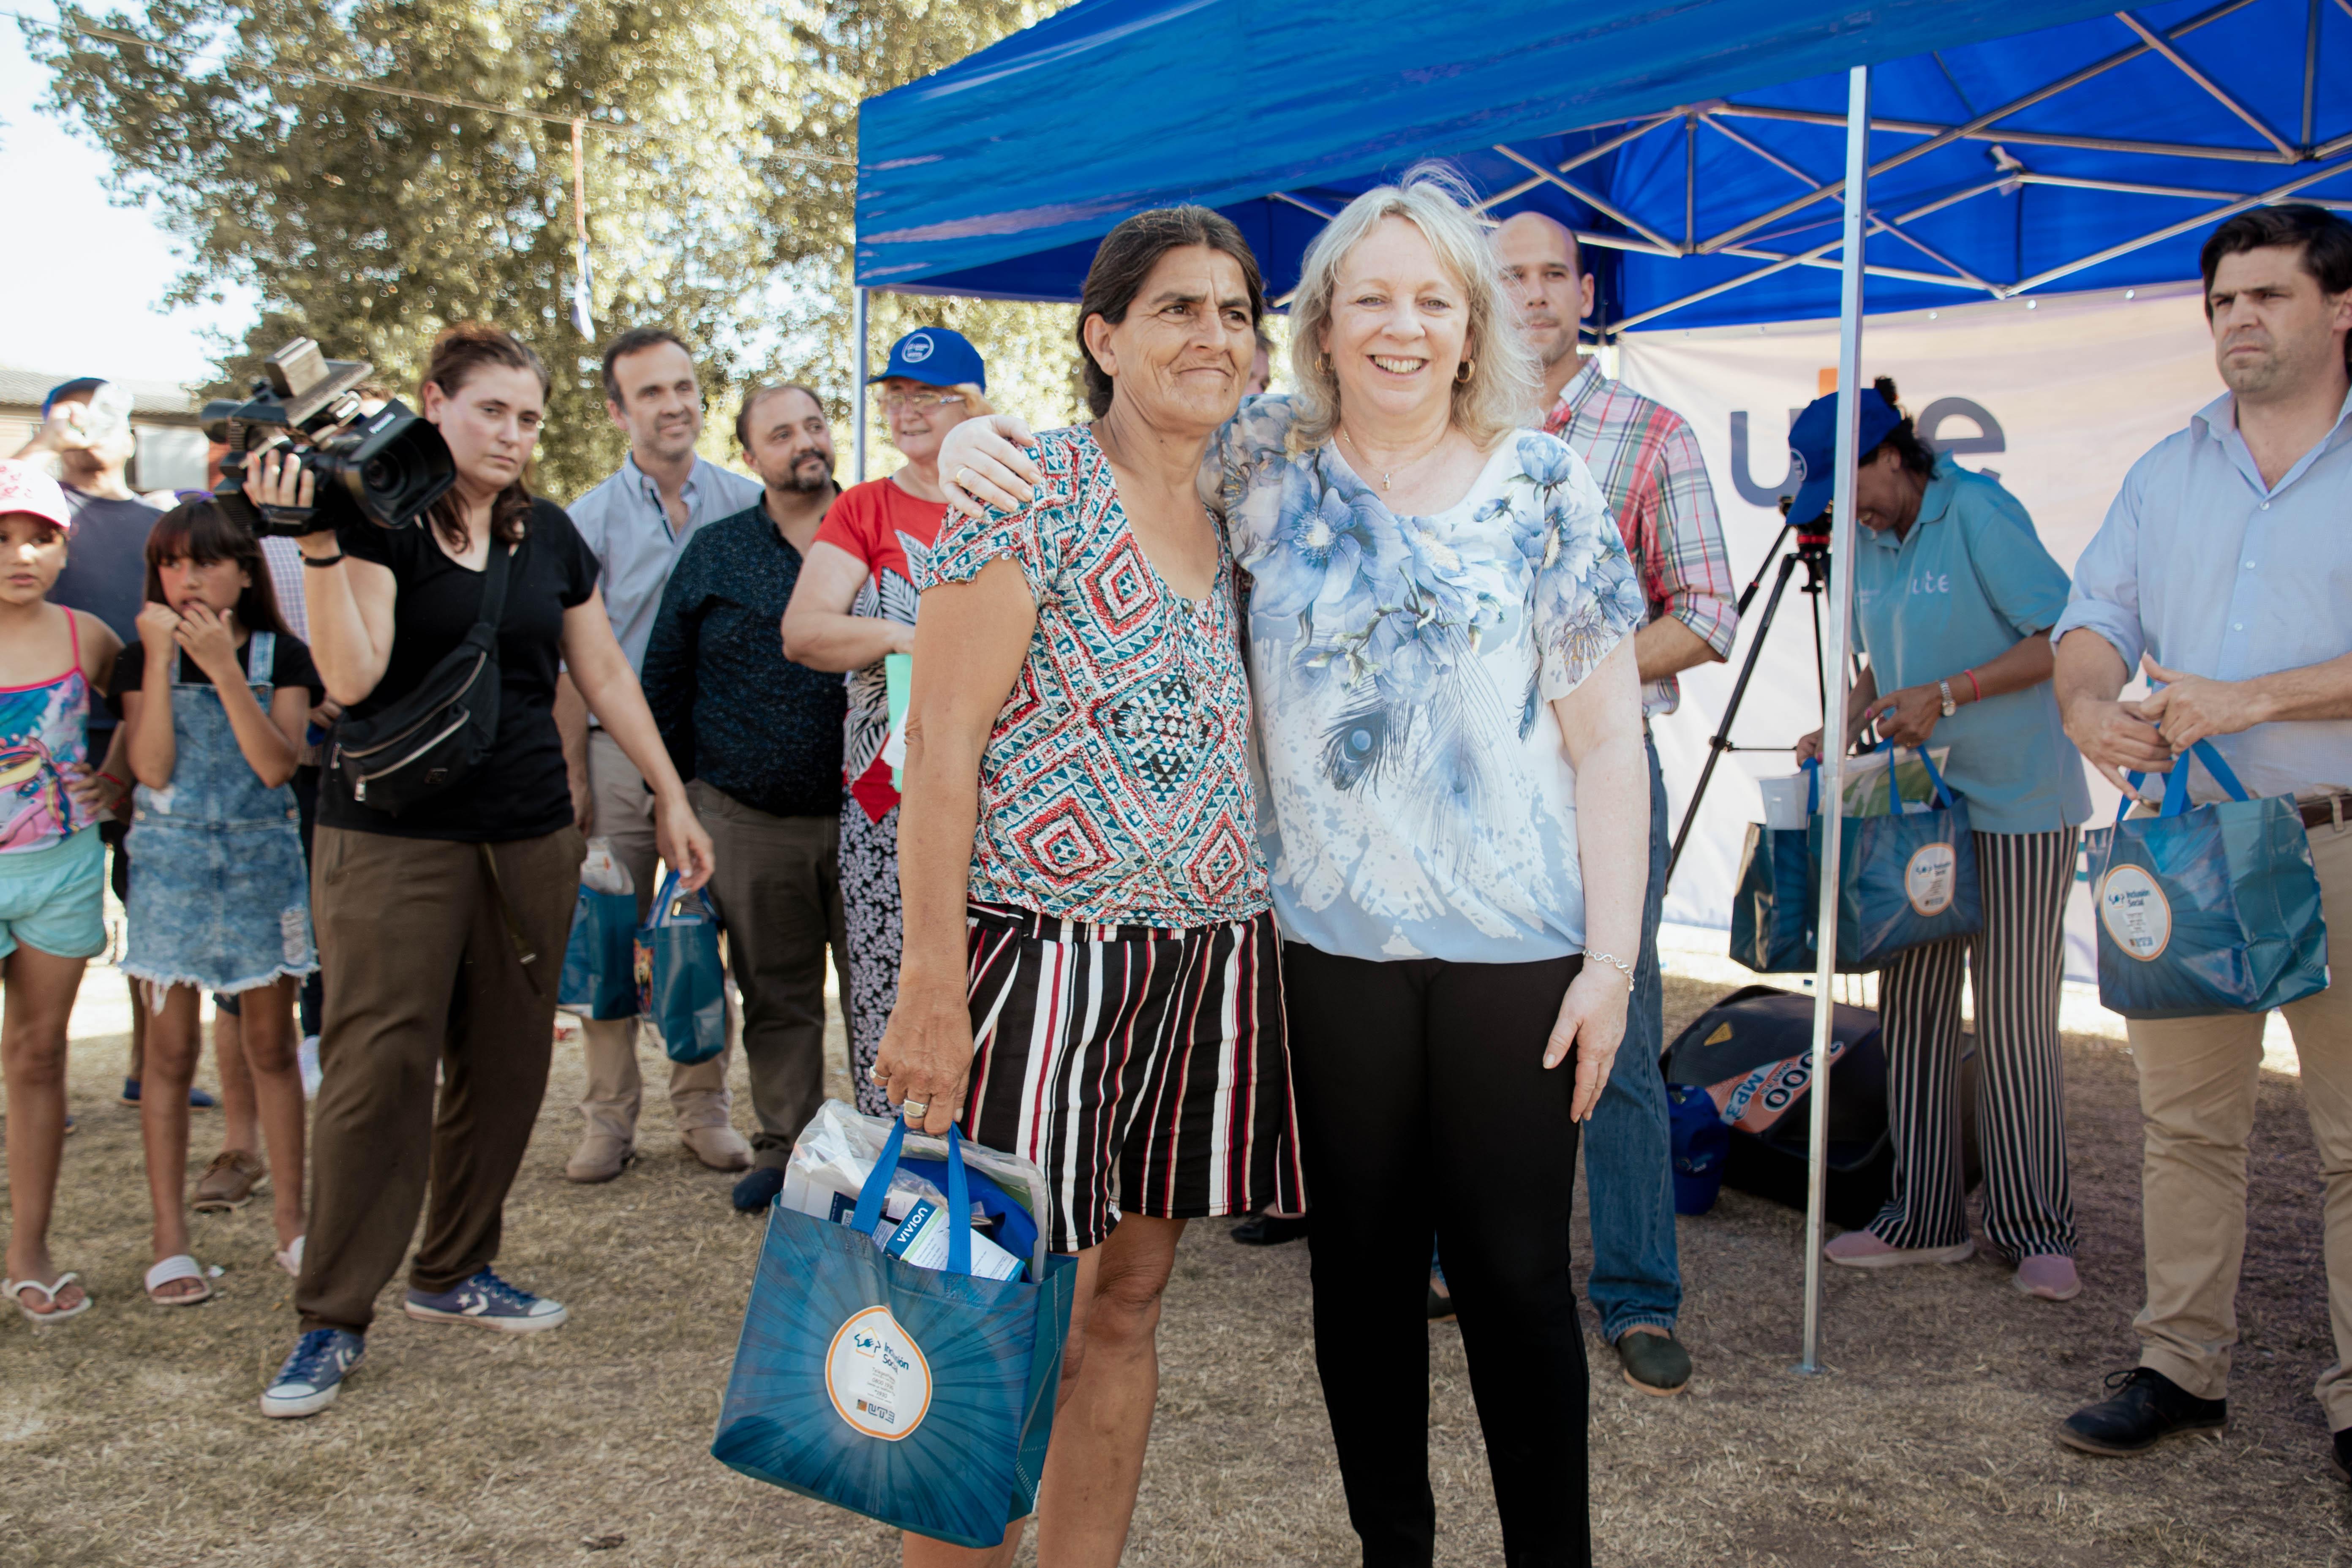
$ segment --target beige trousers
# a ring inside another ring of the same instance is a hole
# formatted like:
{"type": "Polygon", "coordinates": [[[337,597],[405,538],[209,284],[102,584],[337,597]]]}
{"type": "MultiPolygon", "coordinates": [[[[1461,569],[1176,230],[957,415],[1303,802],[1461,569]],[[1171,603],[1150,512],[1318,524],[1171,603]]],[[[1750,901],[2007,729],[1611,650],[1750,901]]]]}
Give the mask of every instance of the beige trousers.
{"type": "MultiPolygon", "coordinates": [[[[2128,1032],[2137,1067],[2145,1131],[2143,1189],[2147,1302],[2135,1322],[2142,1345],[2141,1362],[2200,1398],[2224,1398],[2231,1349],[2239,1337],[2234,1303],[2245,1248],[2248,1143],[2255,1111],[2264,1015],[2130,1021],[2128,1032]]],[[[2352,1427],[2352,823],[2307,830],[2322,890],[2331,973],[2348,979],[2283,1009],[2298,1053],[2303,1090],[2324,1183],[2325,1257],[2336,1357],[2314,1386],[2332,1431],[2352,1427]]]]}
{"type": "MultiPolygon", "coordinates": [[[[594,727],[588,734],[588,762],[593,816],[589,834],[610,838],[616,858],[628,871],[636,888],[639,920],[643,921],[658,886],[653,799],[638,772],[608,732],[594,727]]],[[[580,1108],[588,1129],[633,1142],[644,1093],[637,1059],[637,1018],[582,1021],[588,1084],[580,1108]]],[[[679,1131],[729,1124],[731,1101],[726,1082],[732,1045],[705,1063],[669,1066],[669,1095],[679,1131]]],[[[656,1034],[653,1048],[662,1049],[656,1034]]]]}

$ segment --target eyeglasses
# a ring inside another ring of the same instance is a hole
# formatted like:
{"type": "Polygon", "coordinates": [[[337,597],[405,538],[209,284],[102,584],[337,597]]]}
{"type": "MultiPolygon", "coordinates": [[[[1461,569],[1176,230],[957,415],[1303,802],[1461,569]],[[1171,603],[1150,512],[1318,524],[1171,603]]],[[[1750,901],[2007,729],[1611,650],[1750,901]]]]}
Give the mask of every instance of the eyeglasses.
{"type": "Polygon", "coordinates": [[[965,401],[962,395],[925,390],[912,393],[887,390],[880,393],[878,401],[886,411],[895,413],[908,406],[917,412],[928,414],[944,405],[960,405],[965,401]]]}

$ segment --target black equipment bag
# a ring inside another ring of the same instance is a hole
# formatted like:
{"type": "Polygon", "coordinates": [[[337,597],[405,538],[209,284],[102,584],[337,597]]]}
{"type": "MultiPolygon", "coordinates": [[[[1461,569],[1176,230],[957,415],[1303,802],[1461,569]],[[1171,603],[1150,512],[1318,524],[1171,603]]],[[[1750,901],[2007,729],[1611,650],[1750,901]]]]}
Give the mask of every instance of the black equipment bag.
{"type": "MultiPolygon", "coordinates": [[[[1727,995],[1689,1025],[1668,1047],[1662,1064],[1669,1083],[1701,1086],[1713,1095],[1719,1109],[1733,1111],[1724,1182],[1734,1188],[1803,1211],[1806,1205],[1813,997],[1757,984],[1727,995]]],[[[1832,1054],[1824,1216],[1841,1228],[1860,1227],[1876,1215],[1892,1191],[1895,1157],[1889,1128],[1887,1065],[1876,1011],[1838,1003],[1832,1013],[1832,1054]]],[[[1978,1177],[1974,1121],[1975,1054],[1970,1049],[1962,1059],[1960,1088],[1965,1181],[1972,1188],[1978,1177]]]]}
{"type": "Polygon", "coordinates": [[[500,673],[498,641],[512,550],[493,537],[486,567],[478,618],[463,641],[439,660],[414,689],[370,718],[340,720],[332,738],[331,770],[357,804],[393,815],[445,792],[467,775],[493,748],[499,719],[500,673]]]}

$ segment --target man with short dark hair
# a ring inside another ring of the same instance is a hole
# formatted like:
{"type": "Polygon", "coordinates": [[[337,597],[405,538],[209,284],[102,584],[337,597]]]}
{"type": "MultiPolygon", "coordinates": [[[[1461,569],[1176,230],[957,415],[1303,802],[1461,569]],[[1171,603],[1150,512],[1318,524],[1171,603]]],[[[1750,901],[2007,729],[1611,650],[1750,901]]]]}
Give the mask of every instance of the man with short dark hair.
{"type": "MultiPolygon", "coordinates": [[[[2220,786],[2182,753],[2209,740],[2250,794],[2296,799],[2321,892],[2332,973],[2352,973],[2352,224],[2315,205],[2255,208],[2222,223],[2201,254],[2207,311],[2225,392],[2136,463],[2074,573],[2071,603],[2055,626],[2055,688],[2068,735],[2105,777],[2133,794],[2126,773],[2158,774],[2186,767],[2193,800],[2221,799],[2220,786]],[[2118,700],[2136,668],[2148,676],[2150,698],[2118,700]]],[[[2237,1289],[2246,1239],[2246,1167],[2263,1050],[2263,1014],[2128,1021],[2144,1120],[2143,1203],[2147,1302],[2137,1319],[2139,1364],[2108,1379],[2116,1395],[2076,1411],[2056,1434],[2067,1446],[2105,1456],[2141,1452],[2169,1435],[2223,1428],[2237,1289]]],[[[2336,1355],[2314,1388],[2333,1433],[2335,1463],[2352,1479],[2352,988],[2330,987],[2285,1006],[2324,1184],[2325,1255],[2336,1355]]]]}
{"type": "MultiPolygon", "coordinates": [[[[629,436],[630,450],[620,469],[570,505],[571,520],[600,563],[599,583],[612,626],[633,668],[640,671],[664,588],[696,531],[759,501],[761,486],[697,455],[704,417],[703,396],[693,360],[677,334],[665,328],[638,328],[619,335],[604,352],[604,377],[610,417],[629,436]]],[[[641,920],[656,891],[656,854],[651,795],[618,744],[591,721],[567,680],[558,691],[557,711],[583,832],[605,837],[635,882],[641,920]]],[[[587,1074],[583,1140],[565,1166],[567,1178],[586,1184],[611,1180],[633,1159],[643,1088],[636,1059],[636,1019],[583,1020],[587,1074]]],[[[751,1148],[729,1123],[728,1050],[702,1063],[669,1067],[669,1094],[681,1138],[694,1157],[713,1170],[742,1170],[750,1164],[751,1148]]]]}
{"type": "Polygon", "coordinates": [[[845,688],[839,675],[810,669],[785,658],[780,629],[804,558],[835,495],[831,434],[821,402],[806,386],[760,386],[746,395],[735,425],[741,446],[765,485],[761,502],[701,528],[683,552],[660,602],[641,671],[648,705],[715,846],[716,868],[707,890],[728,933],[729,960],[743,999],[742,1040],[756,1120],[752,1171],[734,1189],[737,1208],[761,1213],[775,1200],[796,1135],[823,1101],[825,953],[832,947],[845,1007],[850,999],[837,857],[845,688]]]}
{"type": "Polygon", "coordinates": [[[1675,1333],[1682,1293],[1673,1203],[1670,1135],[1663,1075],[1663,984],[1656,946],[1665,888],[1670,825],[1656,747],[1647,737],[1650,720],[1678,706],[1677,671],[1727,658],[1737,628],[1730,574],[1716,503],[1696,437],[1679,414],[1603,376],[1597,363],[1578,353],[1578,322],[1593,308],[1593,279],[1583,272],[1574,234],[1548,216],[1528,211],[1505,221],[1494,235],[1495,248],[1528,340],[1544,366],[1545,430],[1559,437],[1584,460],[1605,496],[1643,586],[1650,617],[1635,637],[1651,779],[1650,858],[1642,939],[1622,1048],[1586,1131],[1583,1149],[1595,1256],[1587,1290],[1629,1384],[1652,1394],[1674,1394],[1687,1384],[1692,1363],[1675,1333]]]}

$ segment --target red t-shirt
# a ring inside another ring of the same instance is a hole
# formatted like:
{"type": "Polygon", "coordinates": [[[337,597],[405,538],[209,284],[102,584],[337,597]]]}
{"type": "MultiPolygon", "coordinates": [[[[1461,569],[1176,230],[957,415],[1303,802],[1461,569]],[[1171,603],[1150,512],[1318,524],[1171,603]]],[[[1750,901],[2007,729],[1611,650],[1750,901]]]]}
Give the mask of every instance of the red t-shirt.
{"type": "MultiPolygon", "coordinates": [[[[851,613],[914,624],[917,592],[908,552],[926,553],[935,542],[948,511],[945,503],[921,500],[886,478],[846,489],[830,508],[816,536],[816,542],[835,545],[866,564],[870,575],[853,604],[851,613]]],[[[889,766],[878,758],[888,731],[887,688],[880,662],[848,676],[848,710],[845,723],[845,782],[872,820],[878,822],[898,802],[898,793],[891,786],[889,766]]]]}

